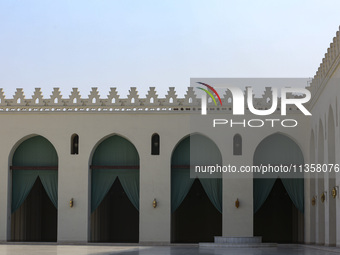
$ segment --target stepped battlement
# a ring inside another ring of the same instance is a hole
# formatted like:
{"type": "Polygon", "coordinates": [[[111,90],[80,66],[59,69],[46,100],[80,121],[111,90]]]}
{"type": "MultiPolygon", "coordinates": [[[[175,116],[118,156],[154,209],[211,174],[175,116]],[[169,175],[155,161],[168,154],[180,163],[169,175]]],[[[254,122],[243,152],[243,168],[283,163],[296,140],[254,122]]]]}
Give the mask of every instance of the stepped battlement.
{"type": "Polygon", "coordinates": [[[315,75],[314,76],[312,81],[310,85],[310,90],[312,94],[312,99],[315,95],[319,94],[322,89],[327,83],[330,78],[338,65],[339,65],[340,59],[340,28],[339,26],[339,31],[336,32],[336,36],[333,39],[333,41],[325,54],[325,55],[315,75]]]}
{"type": "MultiPolygon", "coordinates": [[[[31,98],[26,99],[23,89],[18,88],[12,99],[6,99],[2,88],[0,91],[0,112],[74,112],[129,112],[133,113],[140,112],[196,112],[200,112],[201,100],[196,94],[193,87],[188,87],[186,94],[182,99],[178,97],[174,87],[170,87],[165,97],[159,97],[154,87],[150,87],[148,92],[144,98],[140,97],[136,88],[132,86],[126,98],[120,97],[116,88],[111,88],[108,95],[104,98],[100,96],[98,88],[92,88],[89,95],[85,98],[81,96],[78,88],[73,88],[70,95],[66,98],[62,96],[59,88],[54,88],[49,98],[44,98],[40,88],[36,88],[31,98]]],[[[223,93],[222,99],[222,105],[215,106],[211,99],[207,101],[208,111],[221,111],[232,112],[232,93],[228,90],[223,93]]],[[[270,87],[266,87],[262,97],[253,97],[253,104],[256,109],[263,110],[270,108],[272,104],[272,92],[270,87]]],[[[288,111],[297,111],[297,108],[289,108],[288,111]]],[[[291,94],[287,97],[298,97],[291,94]]],[[[280,97],[278,102],[280,106],[280,97]]]]}

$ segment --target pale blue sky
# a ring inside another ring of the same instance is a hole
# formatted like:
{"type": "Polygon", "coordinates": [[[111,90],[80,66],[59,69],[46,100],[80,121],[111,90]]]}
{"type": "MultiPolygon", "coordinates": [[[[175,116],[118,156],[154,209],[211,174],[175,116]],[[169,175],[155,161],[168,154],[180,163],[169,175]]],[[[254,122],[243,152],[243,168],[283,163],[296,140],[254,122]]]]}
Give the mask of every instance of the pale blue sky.
{"type": "Polygon", "coordinates": [[[11,98],[17,87],[24,88],[26,97],[30,99],[35,87],[41,87],[45,97],[50,97],[53,87],[61,87],[63,97],[68,97],[72,87],[79,87],[82,97],[87,97],[91,87],[98,87],[102,98],[107,95],[110,87],[117,87],[119,94],[125,96],[131,86],[138,87],[140,96],[144,97],[150,86],[154,86],[160,95],[164,95],[169,86],[174,86],[182,97],[192,77],[313,77],[340,24],[340,0],[327,0],[243,1],[219,1],[215,0],[203,1],[167,1],[95,0],[91,1],[85,0],[74,1],[70,0],[36,0],[0,0],[0,87],[4,89],[7,98],[11,98]]]}

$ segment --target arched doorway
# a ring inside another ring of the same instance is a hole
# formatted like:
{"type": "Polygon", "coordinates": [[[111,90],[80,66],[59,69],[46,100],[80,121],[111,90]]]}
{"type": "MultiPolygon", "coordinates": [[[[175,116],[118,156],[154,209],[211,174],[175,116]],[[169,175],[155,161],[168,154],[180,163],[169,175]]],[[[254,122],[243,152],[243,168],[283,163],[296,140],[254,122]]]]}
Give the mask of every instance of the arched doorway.
{"type": "Polygon", "coordinates": [[[175,148],[172,155],[171,164],[171,208],[172,212],[171,225],[171,241],[174,243],[187,243],[208,242],[213,241],[214,236],[222,236],[222,178],[190,178],[190,165],[211,165],[222,164],[222,158],[220,152],[215,143],[205,136],[197,134],[193,134],[182,140],[175,148]]]}
{"type": "Polygon", "coordinates": [[[91,169],[92,182],[91,183],[91,242],[124,242],[135,243],[139,242],[139,155],[134,145],[126,139],[117,135],[113,135],[99,144],[93,155],[91,169]]]}
{"type": "MultiPolygon", "coordinates": [[[[278,174],[273,175],[272,178],[263,178],[260,173],[254,174],[253,184],[254,206],[254,236],[262,236],[263,242],[290,243],[299,243],[304,241],[304,236],[303,232],[304,228],[304,182],[303,175],[292,178],[284,178],[285,176],[278,174]]],[[[297,144],[290,138],[282,134],[277,133],[266,137],[257,147],[254,154],[254,160],[253,164],[258,166],[265,165],[277,166],[303,165],[304,161],[302,152],[297,144]]]]}
{"type": "Polygon", "coordinates": [[[12,176],[11,236],[11,240],[20,241],[57,242],[57,217],[58,183],[58,157],[55,148],[48,140],[41,136],[34,136],[21,143],[14,153],[11,166],[12,176]]]}

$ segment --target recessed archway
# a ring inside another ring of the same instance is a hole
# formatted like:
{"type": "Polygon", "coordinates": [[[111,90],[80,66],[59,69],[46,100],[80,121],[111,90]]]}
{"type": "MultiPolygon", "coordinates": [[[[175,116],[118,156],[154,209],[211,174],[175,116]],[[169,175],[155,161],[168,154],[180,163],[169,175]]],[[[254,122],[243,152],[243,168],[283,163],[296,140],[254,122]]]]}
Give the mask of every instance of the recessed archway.
{"type": "Polygon", "coordinates": [[[12,174],[11,231],[11,240],[16,241],[20,241],[57,242],[57,224],[58,180],[58,158],[56,150],[50,142],[45,138],[41,136],[34,136],[23,141],[16,149],[13,155],[11,168],[12,174]]]}
{"type": "MultiPolygon", "coordinates": [[[[285,176],[281,174],[276,174],[270,178],[265,178],[261,173],[257,174],[254,173],[253,185],[254,205],[254,236],[262,236],[264,242],[289,243],[299,243],[304,241],[303,230],[304,218],[303,214],[304,210],[304,179],[299,176],[285,176]]],[[[287,136],[278,132],[263,139],[257,147],[254,154],[253,164],[257,166],[278,166],[303,165],[304,161],[302,152],[297,143],[287,136]]]]}
{"type": "Polygon", "coordinates": [[[190,165],[211,165],[222,164],[222,158],[219,150],[215,143],[205,136],[198,134],[193,134],[181,140],[174,149],[171,160],[171,208],[172,212],[171,223],[171,241],[174,243],[194,243],[208,241],[213,241],[214,237],[222,235],[222,178],[216,178],[212,179],[206,178],[190,178],[190,165]]]}
{"type": "Polygon", "coordinates": [[[91,163],[91,242],[120,242],[139,243],[139,155],[134,145],[126,139],[118,135],[114,135],[107,138],[98,145],[94,152],[91,163]]]}

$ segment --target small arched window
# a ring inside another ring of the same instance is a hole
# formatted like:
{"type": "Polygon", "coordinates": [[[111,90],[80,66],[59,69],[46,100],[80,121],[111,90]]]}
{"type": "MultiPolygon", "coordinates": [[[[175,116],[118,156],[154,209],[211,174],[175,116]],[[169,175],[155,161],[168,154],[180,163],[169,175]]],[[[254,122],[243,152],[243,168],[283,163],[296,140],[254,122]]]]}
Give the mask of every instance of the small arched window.
{"type": "Polygon", "coordinates": [[[79,136],[77,134],[73,134],[71,137],[71,154],[74,155],[75,155],[79,154],[79,136]]]}
{"type": "Polygon", "coordinates": [[[160,136],[156,133],[152,135],[151,142],[151,155],[159,155],[160,153],[160,136]]]}
{"type": "Polygon", "coordinates": [[[242,155],[242,139],[241,135],[237,134],[233,137],[233,155],[242,155]]]}

